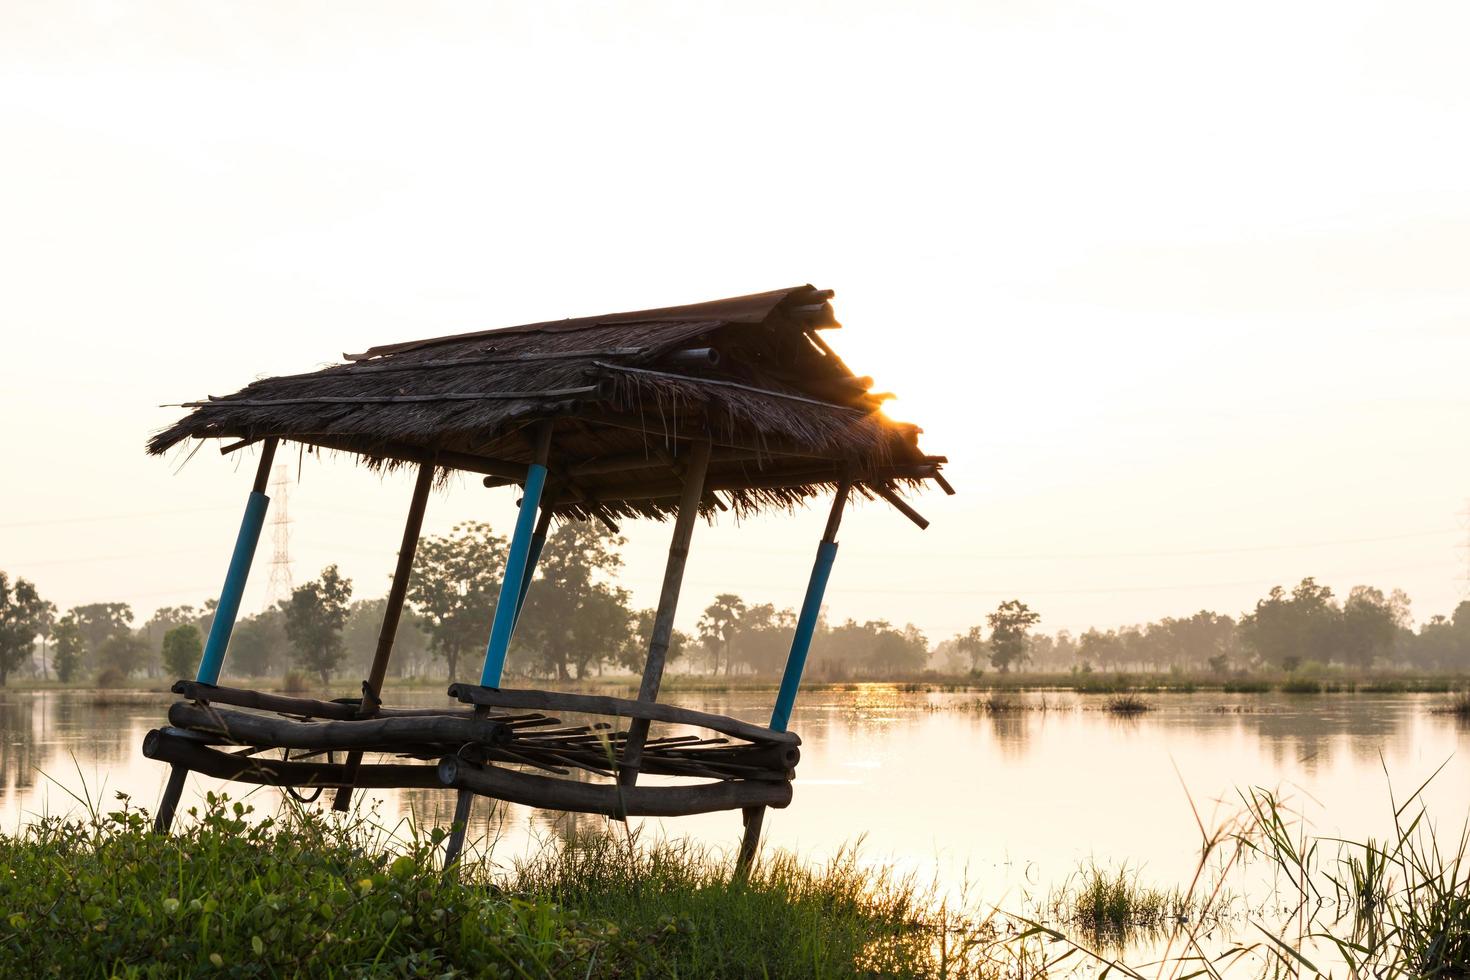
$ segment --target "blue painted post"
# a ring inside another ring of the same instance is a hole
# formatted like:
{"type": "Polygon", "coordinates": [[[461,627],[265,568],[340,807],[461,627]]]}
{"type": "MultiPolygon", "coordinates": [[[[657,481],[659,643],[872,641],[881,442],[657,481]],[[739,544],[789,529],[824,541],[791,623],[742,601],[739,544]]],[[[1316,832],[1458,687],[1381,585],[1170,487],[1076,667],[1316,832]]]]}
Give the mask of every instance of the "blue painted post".
{"type": "Polygon", "coordinates": [[[550,509],[542,508],[532,537],[527,559],[526,571],[523,577],[515,609],[515,621],[512,625],[512,636],[518,622],[536,569],[548,535],[552,515],[550,509]]]}
{"type": "MultiPolygon", "coordinates": [[[[249,496],[207,642],[196,676],[197,682],[217,684],[270,499],[265,493],[278,440],[271,438],[264,441],[252,490],[249,496]]],[[[176,765],[172,768],[155,820],[155,829],[164,834],[169,831],[189,769],[176,765]]]]}
{"type": "MultiPolygon", "coordinates": [[[[546,479],[551,439],[551,422],[545,422],[540,426],[523,490],[521,503],[507,558],[480,681],[482,687],[496,687],[500,685],[509,645],[525,594],[526,585],[540,551],[539,544],[533,548],[533,528],[538,527],[537,514],[546,479]]],[[[447,872],[456,865],[464,844],[473,802],[473,794],[467,790],[459,790],[452,827],[445,844],[444,868],[447,872]]],[[[542,515],[541,521],[549,524],[549,511],[542,515]]],[[[484,714],[485,708],[476,708],[477,715],[484,714]]]]}
{"type": "Polygon", "coordinates": [[[774,730],[785,731],[789,722],[820,613],[821,606],[838,549],[835,539],[851,484],[844,481],[838,489],[823,537],[819,543],[812,571],[773,711],[770,727],[774,730]]]}
{"type": "Polygon", "coordinates": [[[770,722],[770,728],[777,731],[785,731],[789,723],[820,612],[822,601],[838,549],[837,542],[824,540],[819,543],[814,564],[770,722]]]}
{"type": "Polygon", "coordinates": [[[522,597],[522,587],[527,578],[532,532],[547,473],[546,465],[533,462],[529,468],[520,508],[507,559],[480,682],[481,687],[499,687],[511,637],[522,597]]]}
{"type": "MultiPolygon", "coordinates": [[[[822,539],[819,543],[814,563],[772,715],[770,728],[779,732],[787,729],[820,613],[821,606],[838,548],[835,538],[852,484],[844,480],[839,486],[822,539]]],[[[743,876],[748,873],[755,856],[762,830],[765,806],[743,809],[744,832],[737,860],[737,874],[743,876]]]]}
{"type": "Polygon", "coordinates": [[[226,651],[239,608],[269,503],[269,497],[261,492],[253,490],[249,497],[212,624],[195,680],[203,683],[217,684],[222,668],[226,651]]]}

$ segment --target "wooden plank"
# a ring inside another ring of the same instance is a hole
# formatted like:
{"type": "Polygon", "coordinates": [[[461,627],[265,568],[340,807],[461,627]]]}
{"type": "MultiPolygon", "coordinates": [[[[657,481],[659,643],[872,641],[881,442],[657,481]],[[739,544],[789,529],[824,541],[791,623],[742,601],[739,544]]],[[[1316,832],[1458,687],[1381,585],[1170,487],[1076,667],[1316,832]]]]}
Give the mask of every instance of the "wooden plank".
{"type": "Polygon", "coordinates": [[[799,745],[802,740],[794,733],[773,731],[767,728],[723,716],[665,704],[605,696],[523,689],[488,688],[465,684],[454,684],[448,690],[449,695],[463,702],[491,707],[587,713],[700,727],[752,742],[799,745]]]}
{"type": "Polygon", "coordinates": [[[642,816],[680,816],[758,806],[786,807],[793,796],[789,781],[720,781],[690,785],[664,786],[622,786],[615,784],[596,784],[517,772],[497,767],[480,767],[455,757],[447,757],[437,766],[440,784],[514,803],[538,808],[600,814],[613,817],[642,816]]]}
{"type": "Polygon", "coordinates": [[[325,701],[217,686],[189,680],[178,680],[171,688],[172,692],[190,699],[239,706],[280,713],[332,719],[347,720],[357,718],[356,702],[325,701]]]}
{"type": "MultiPolygon", "coordinates": [[[[288,762],[249,756],[235,756],[160,730],[152,730],[145,737],[142,750],[145,757],[221,779],[275,786],[336,787],[346,785],[349,774],[345,765],[328,763],[288,762]]],[[[435,766],[420,764],[373,764],[358,766],[355,785],[359,788],[383,789],[396,788],[438,788],[442,786],[435,766]]]]}
{"type": "Polygon", "coordinates": [[[302,749],[335,750],[358,749],[392,751],[394,745],[474,743],[492,746],[510,741],[510,729],[492,720],[450,716],[388,717],[355,720],[299,721],[184,701],[173,704],[167,713],[170,724],[183,729],[223,736],[236,744],[302,749]]]}

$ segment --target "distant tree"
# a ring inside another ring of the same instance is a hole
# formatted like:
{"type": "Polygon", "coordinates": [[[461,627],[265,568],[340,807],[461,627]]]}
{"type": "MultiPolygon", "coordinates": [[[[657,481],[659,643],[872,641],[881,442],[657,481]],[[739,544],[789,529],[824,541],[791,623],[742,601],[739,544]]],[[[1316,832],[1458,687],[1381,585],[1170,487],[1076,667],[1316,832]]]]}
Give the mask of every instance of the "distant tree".
{"type": "Polygon", "coordinates": [[[352,580],[341,578],[337,565],[333,564],[324,568],[319,578],[294,589],[290,598],[281,603],[285,617],[285,631],[295,649],[297,665],[318,675],[323,685],[329,682],[331,672],[340,662],[344,654],[342,635],[352,591],[352,580]]]}
{"type": "Polygon", "coordinates": [[[729,675],[731,667],[731,647],[746,609],[745,603],[737,594],[724,593],[716,596],[714,600],[705,610],[697,625],[700,636],[713,658],[713,673],[719,674],[719,665],[722,654],[725,664],[725,673],[729,675]]]}
{"type": "Polygon", "coordinates": [[[15,579],[13,584],[6,573],[0,571],[0,687],[6,684],[10,673],[30,661],[35,640],[39,630],[44,604],[32,583],[22,578],[15,579]]]}
{"type": "MultiPolygon", "coordinates": [[[[167,633],[178,626],[186,624],[193,625],[199,630],[200,610],[191,605],[158,607],[140,629],[142,637],[151,649],[160,652],[159,662],[167,673],[167,659],[163,655],[163,640],[167,633]]],[[[175,674],[177,678],[184,674],[175,674]]]]}
{"type": "Polygon", "coordinates": [[[161,656],[165,669],[170,676],[177,678],[190,678],[197,672],[202,655],[202,640],[199,630],[192,623],[185,623],[174,627],[164,634],[161,645],[161,656]]]}
{"type": "MultiPolygon", "coordinates": [[[[613,661],[617,665],[638,674],[643,670],[651,643],[656,610],[650,608],[637,611],[633,616],[630,629],[613,661]]],[[[690,642],[688,635],[677,629],[672,629],[669,648],[666,655],[666,663],[672,663],[684,655],[690,642]]]]}
{"type": "Polygon", "coordinates": [[[1342,628],[1342,612],[1335,602],[1330,588],[1318,585],[1312,577],[1302,580],[1289,595],[1279,586],[1273,587],[1266,598],[1258,601],[1254,610],[1242,617],[1239,626],[1241,639],[1265,661],[1280,664],[1284,669],[1293,670],[1305,659],[1329,661],[1340,643],[1342,628]]]}
{"type": "Polygon", "coordinates": [[[617,656],[631,628],[632,613],[628,606],[628,593],[608,581],[623,563],[617,550],[626,540],[590,521],[564,521],[547,538],[517,629],[518,643],[529,650],[536,671],[564,679],[570,676],[585,677],[589,669],[617,656]]]}
{"type": "Polygon", "coordinates": [[[103,674],[114,675],[119,679],[127,678],[146,666],[150,652],[146,643],[139,637],[127,630],[108,637],[97,651],[97,660],[103,674]]]}
{"type": "Polygon", "coordinates": [[[407,598],[420,617],[418,627],[428,634],[430,650],[446,660],[449,679],[457,680],[460,656],[485,647],[496,605],[507,539],[493,533],[489,524],[476,521],[454,525],[451,535],[426,538],[419,545],[407,598]]]}
{"type": "Polygon", "coordinates": [[[86,650],[85,642],[81,630],[72,614],[68,612],[58,620],[53,628],[52,635],[55,644],[53,656],[53,665],[57,678],[64,683],[69,683],[80,675],[86,650]]]}
{"type": "Polygon", "coordinates": [[[37,617],[37,634],[41,639],[40,670],[42,679],[48,679],[48,650],[49,642],[52,637],[56,621],[57,608],[54,603],[48,600],[41,600],[37,617]]]}
{"type": "Polygon", "coordinates": [[[1396,590],[1387,598],[1380,589],[1362,585],[1351,588],[1342,609],[1342,625],[1340,647],[1343,658],[1347,664],[1362,668],[1369,668],[1377,658],[1391,656],[1399,630],[1407,627],[1409,616],[1409,599],[1402,591],[1396,590]]]}
{"type": "Polygon", "coordinates": [[[120,602],[86,604],[74,607],[69,611],[81,632],[89,656],[97,656],[103,643],[108,639],[130,629],[134,618],[133,612],[129,604],[120,602]]]}
{"type": "Polygon", "coordinates": [[[913,674],[922,671],[928,660],[928,642],[923,633],[913,624],[907,624],[902,631],[894,629],[885,622],[880,621],[872,625],[877,626],[869,660],[870,668],[876,676],[887,677],[913,674]]]}
{"type": "MultiPolygon", "coordinates": [[[[366,674],[376,653],[378,640],[387,607],[387,597],[354,601],[349,608],[348,616],[343,632],[345,663],[352,669],[366,674]]],[[[419,616],[410,606],[401,611],[394,639],[389,666],[393,676],[405,676],[411,665],[417,662],[427,647],[427,637],[420,627],[419,616]]]]}
{"type": "Polygon", "coordinates": [[[1031,627],[1040,621],[1041,616],[1019,600],[1008,600],[1001,603],[995,612],[987,615],[987,622],[991,630],[990,642],[991,664],[1003,673],[1009,671],[1013,665],[1020,665],[1027,657],[1027,634],[1031,627]]]}
{"type": "Polygon", "coordinates": [[[285,616],[280,608],[271,608],[257,615],[238,621],[231,633],[225,664],[232,675],[242,677],[262,677],[273,673],[284,665],[279,658],[288,642],[285,630],[285,616]]]}
{"type": "Polygon", "coordinates": [[[968,658],[970,671],[974,675],[981,672],[981,660],[988,653],[988,649],[981,626],[976,625],[969,628],[965,633],[957,635],[954,639],[955,647],[968,658]]]}
{"type": "Polygon", "coordinates": [[[758,674],[771,674],[783,670],[796,624],[796,615],[793,609],[777,609],[772,603],[749,606],[740,617],[730,649],[730,661],[758,674]]]}

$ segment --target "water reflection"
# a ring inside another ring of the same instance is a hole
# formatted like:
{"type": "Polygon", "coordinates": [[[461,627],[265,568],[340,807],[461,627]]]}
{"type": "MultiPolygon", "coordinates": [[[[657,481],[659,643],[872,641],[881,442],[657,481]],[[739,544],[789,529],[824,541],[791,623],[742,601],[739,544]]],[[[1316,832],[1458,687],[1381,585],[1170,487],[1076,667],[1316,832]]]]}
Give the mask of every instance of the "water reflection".
{"type": "MultiPolygon", "coordinates": [[[[793,805],[767,815],[768,841],[818,861],[862,837],[864,857],[958,890],[967,875],[978,896],[997,902],[1043,889],[1091,859],[1127,862],[1155,882],[1171,886],[1186,881],[1199,857],[1195,807],[1207,821],[1230,812],[1244,786],[1280,788],[1303,806],[1318,832],[1381,836],[1389,814],[1387,768],[1401,797],[1449,759],[1427,794],[1434,811],[1458,819],[1470,806],[1470,726],[1464,718],[1429,713],[1442,699],[1413,696],[1320,696],[1150,695],[1153,710],[1130,719],[1110,715],[1097,695],[1022,694],[1009,709],[990,710],[975,693],[929,693],[884,683],[805,692],[792,726],[804,740],[793,805]]],[[[171,696],[11,691],[0,694],[0,827],[14,828],[31,814],[77,810],[68,792],[124,791],[145,807],[157,805],[165,768],[140,757],[143,733],[162,723],[171,696]]],[[[508,863],[558,839],[621,826],[601,817],[536,811],[477,800],[471,834],[495,842],[494,860],[508,863]]],[[[455,797],[446,790],[372,793],[378,817],[387,825],[445,826],[451,818],[455,797]]],[[[738,812],[672,820],[634,820],[628,829],[645,836],[688,835],[716,849],[734,849],[741,833],[738,812]]],[[[761,723],[769,716],[769,691],[686,695],[680,703],[761,723]]],[[[266,812],[275,808],[275,792],[193,776],[189,793],[224,790],[266,812]]],[[[397,704],[443,705],[442,692],[424,689],[396,697],[397,704]]]]}

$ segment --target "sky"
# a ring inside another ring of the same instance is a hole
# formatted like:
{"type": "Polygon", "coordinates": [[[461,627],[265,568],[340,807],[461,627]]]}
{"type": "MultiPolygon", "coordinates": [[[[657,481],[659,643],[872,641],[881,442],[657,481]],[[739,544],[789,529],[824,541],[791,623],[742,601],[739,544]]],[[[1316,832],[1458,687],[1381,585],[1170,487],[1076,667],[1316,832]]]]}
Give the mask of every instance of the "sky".
{"type": "MultiPolygon", "coordinates": [[[[1420,621],[1462,599],[1470,547],[1467,365],[1470,361],[1470,6],[1456,2],[822,3],[128,3],[0,0],[0,569],[31,579],[59,606],[119,599],[141,612],[217,595],[254,466],[248,454],[145,457],[144,440],[183,412],[162,405],[235,390],[257,377],[312,369],[373,344],[555,318],[679,304],[806,283],[833,289],[842,329],[826,337],[852,367],[898,395],[888,413],[923,426],[925,451],[947,455],[956,497],[931,492],[914,503],[933,523],[922,532],[881,503],[851,509],[828,595],[829,616],[917,623],[936,641],[978,622],[1003,599],[1021,598],[1042,614],[1041,630],[1117,627],[1206,608],[1238,615],[1272,587],[1312,574],[1341,593],[1357,583],[1406,589],[1420,621]]],[[[303,460],[286,451],[291,569],[298,582],[336,561],[365,597],[386,592],[412,475],[380,477],[341,457],[303,460]]],[[[715,592],[798,606],[826,506],[697,529],[678,621],[688,628],[715,592]]],[[[509,530],[516,496],[464,477],[429,502],[426,534],[475,518],[509,530]]],[[[641,606],[655,602],[670,527],[626,522],[625,583],[641,606]]],[[[244,607],[264,604],[271,554],[266,537],[244,607]]]]}

